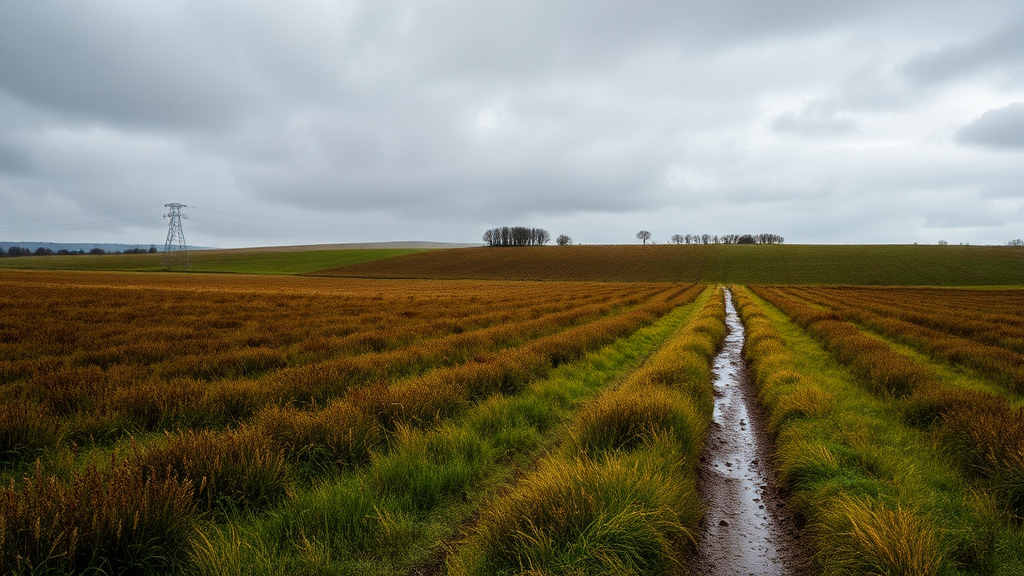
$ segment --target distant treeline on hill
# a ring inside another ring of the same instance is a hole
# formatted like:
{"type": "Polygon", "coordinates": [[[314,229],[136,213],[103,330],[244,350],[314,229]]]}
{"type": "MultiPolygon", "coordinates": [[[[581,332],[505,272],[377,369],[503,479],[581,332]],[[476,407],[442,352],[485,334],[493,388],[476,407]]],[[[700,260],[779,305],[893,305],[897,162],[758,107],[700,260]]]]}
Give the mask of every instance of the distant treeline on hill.
{"type": "Polygon", "coordinates": [[[83,249],[76,250],[60,249],[55,251],[49,248],[39,247],[34,251],[30,249],[17,246],[10,246],[6,251],[0,250],[0,257],[44,256],[61,255],[78,255],[135,254],[158,253],[157,247],[152,246],[148,249],[142,248],[133,248],[122,251],[113,251],[109,252],[100,247],[94,247],[87,252],[83,249]]]}
{"type": "Polygon", "coordinates": [[[684,234],[686,235],[675,234],[669,241],[674,244],[783,244],[785,239],[781,236],[774,234],[727,234],[723,235],[699,234],[684,234]]]}

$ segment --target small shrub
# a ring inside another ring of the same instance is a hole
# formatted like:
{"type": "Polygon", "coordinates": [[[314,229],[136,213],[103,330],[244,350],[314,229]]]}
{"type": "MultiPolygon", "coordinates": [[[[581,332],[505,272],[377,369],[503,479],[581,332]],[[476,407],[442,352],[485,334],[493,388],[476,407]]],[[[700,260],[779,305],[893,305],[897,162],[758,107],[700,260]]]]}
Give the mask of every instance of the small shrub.
{"type": "Polygon", "coordinates": [[[172,427],[186,413],[195,409],[201,402],[205,394],[205,383],[189,378],[175,378],[165,381],[152,380],[116,390],[107,398],[105,412],[122,415],[136,430],[149,431],[172,427]]]}
{"type": "Polygon", "coordinates": [[[405,511],[420,511],[432,509],[445,498],[462,494],[472,481],[478,478],[489,459],[489,447],[484,440],[468,431],[455,428],[444,427],[426,434],[410,429],[399,430],[399,442],[404,447],[401,451],[376,457],[367,481],[372,490],[389,496],[399,502],[399,508],[405,511]]]}
{"type": "Polygon", "coordinates": [[[207,431],[188,431],[167,435],[165,443],[153,446],[133,458],[134,465],[150,471],[159,479],[176,478],[189,481],[193,488],[193,495],[199,506],[205,511],[228,512],[241,509],[258,509],[274,504],[286,496],[291,490],[290,471],[280,450],[268,437],[248,429],[218,433],[207,431]]]}
{"type": "Polygon", "coordinates": [[[814,385],[797,386],[790,393],[781,394],[775,403],[769,416],[770,428],[777,433],[787,421],[800,418],[822,418],[830,413],[834,405],[834,400],[831,394],[814,385]]]}
{"type": "Polygon", "coordinates": [[[43,450],[53,446],[57,442],[59,429],[58,421],[47,413],[44,409],[28,402],[16,400],[0,405],[0,462],[24,461],[33,457],[43,450]]]}
{"type": "Polygon", "coordinates": [[[256,427],[282,447],[285,457],[290,460],[312,466],[319,471],[356,466],[368,461],[372,450],[383,440],[383,430],[377,419],[345,402],[337,401],[321,411],[303,411],[293,408],[270,408],[261,413],[256,427]]]}
{"type": "Polygon", "coordinates": [[[878,502],[839,498],[828,510],[820,525],[814,528],[823,540],[819,548],[820,561],[828,573],[850,575],[881,574],[897,576],[924,576],[938,574],[945,566],[944,556],[935,528],[917,512],[900,507],[889,508],[878,502]]]}
{"type": "Polygon", "coordinates": [[[5,574],[70,573],[160,573],[173,569],[188,550],[195,519],[195,508],[189,483],[170,478],[157,480],[140,468],[116,466],[104,474],[92,466],[66,483],[42,474],[38,466],[34,477],[26,478],[20,490],[13,486],[0,490],[0,531],[0,568],[5,574]]]}
{"type": "Polygon", "coordinates": [[[688,399],[663,387],[644,385],[621,387],[590,404],[580,415],[571,432],[573,448],[595,457],[606,451],[628,450],[641,446],[658,435],[672,436],[680,445],[684,454],[696,453],[696,444],[703,438],[704,424],[688,399]]]}
{"type": "Polygon", "coordinates": [[[528,571],[545,574],[667,574],[678,570],[678,557],[693,546],[700,512],[697,497],[690,483],[678,482],[673,471],[679,460],[650,457],[627,462],[617,458],[608,459],[599,464],[586,460],[567,461],[555,460],[520,483],[513,493],[485,510],[480,518],[477,532],[457,557],[450,560],[450,574],[495,574],[528,571]]]}

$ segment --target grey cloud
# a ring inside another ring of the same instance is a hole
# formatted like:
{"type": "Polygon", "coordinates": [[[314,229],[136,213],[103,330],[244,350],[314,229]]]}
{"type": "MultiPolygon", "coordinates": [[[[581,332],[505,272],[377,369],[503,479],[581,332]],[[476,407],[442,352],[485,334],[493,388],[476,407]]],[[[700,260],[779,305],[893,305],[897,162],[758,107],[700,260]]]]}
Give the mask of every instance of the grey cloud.
{"type": "Polygon", "coordinates": [[[959,144],[1006,150],[1013,150],[1024,149],[1024,103],[1013,103],[1006,107],[987,111],[978,118],[964,126],[955,134],[954,139],[959,144]]]}
{"type": "MultiPolygon", "coordinates": [[[[1005,155],[977,155],[951,145],[948,137],[916,157],[879,149],[879,140],[917,141],[942,118],[914,116],[934,89],[894,68],[904,58],[963,35],[956,27],[969,14],[971,35],[1013,15],[1013,2],[985,1],[981,7],[921,0],[849,2],[731,0],[723,2],[514,1],[376,0],[300,3],[286,9],[271,1],[236,3],[196,0],[57,1],[0,4],[0,203],[10,195],[50,194],[54,207],[112,207],[136,197],[159,205],[171,200],[228,210],[250,206],[272,222],[279,212],[297,220],[336,220],[363,231],[379,220],[399,230],[424,221],[457,220],[447,240],[476,240],[481,223],[512,224],[524,219],[594,225],[591,241],[630,241],[640,218],[685,232],[763,228],[796,239],[792,233],[756,222],[786,224],[812,240],[853,239],[879,205],[915,190],[1008,190],[1021,172],[1005,166],[1005,155]],[[882,115],[906,124],[888,134],[875,134],[882,115]],[[860,223],[845,220],[837,205],[851,197],[860,223]],[[687,167],[688,186],[671,184],[673,167],[687,167]],[[815,211],[837,222],[823,227],[807,222],[815,211]]],[[[207,236],[256,244],[244,234],[302,234],[302,243],[340,239],[284,227],[215,226],[216,217],[190,222],[207,236]]],[[[1005,70],[1016,50],[1011,42],[985,52],[1005,70]]],[[[893,206],[904,223],[921,207],[910,201],[893,206]]],[[[980,82],[972,90],[999,90],[980,82]]]]}
{"type": "Polygon", "coordinates": [[[1001,71],[1017,81],[1024,80],[1024,16],[1017,14],[1015,18],[984,37],[972,42],[949,44],[937,50],[922,54],[910,60],[902,68],[906,75],[917,82],[925,84],[936,84],[975,74],[995,71],[1001,71]]]}
{"type": "Polygon", "coordinates": [[[815,137],[823,137],[840,136],[852,134],[858,131],[856,123],[850,119],[840,115],[817,110],[813,106],[805,108],[798,112],[787,112],[776,117],[770,126],[776,133],[792,133],[804,136],[815,137]]]}
{"type": "Polygon", "coordinates": [[[23,175],[31,173],[34,169],[35,165],[32,158],[21,145],[7,141],[0,140],[0,172],[10,175],[23,175]]]}

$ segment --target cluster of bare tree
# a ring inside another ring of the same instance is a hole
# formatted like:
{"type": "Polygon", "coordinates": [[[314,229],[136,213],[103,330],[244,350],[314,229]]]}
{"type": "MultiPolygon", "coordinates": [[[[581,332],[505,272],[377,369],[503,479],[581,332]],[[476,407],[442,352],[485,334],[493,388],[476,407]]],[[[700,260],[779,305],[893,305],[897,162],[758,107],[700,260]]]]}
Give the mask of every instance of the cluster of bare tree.
{"type": "Polygon", "coordinates": [[[1024,246],[1024,240],[1020,239],[1015,239],[1008,242],[1007,243],[1008,246],[1024,246]]]}
{"type": "Polygon", "coordinates": [[[706,234],[674,234],[670,240],[672,244],[784,244],[784,237],[773,234],[745,234],[741,235],[735,234],[716,235],[706,234]]]}
{"type": "Polygon", "coordinates": [[[524,246],[543,245],[550,241],[551,237],[547,230],[536,228],[520,227],[500,227],[487,230],[483,235],[483,241],[489,246],[524,246]]]}

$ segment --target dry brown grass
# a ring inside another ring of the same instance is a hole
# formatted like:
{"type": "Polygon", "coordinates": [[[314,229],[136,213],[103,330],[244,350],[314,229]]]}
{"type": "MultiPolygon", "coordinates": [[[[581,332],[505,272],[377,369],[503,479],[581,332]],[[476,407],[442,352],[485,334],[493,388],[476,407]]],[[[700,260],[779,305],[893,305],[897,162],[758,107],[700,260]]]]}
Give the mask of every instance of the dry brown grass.
{"type": "Polygon", "coordinates": [[[831,308],[844,317],[917,349],[935,358],[974,369],[1016,392],[1024,391],[1024,293],[1017,291],[934,290],[903,288],[884,291],[850,288],[789,289],[784,292],[831,308]]]}
{"type": "Polygon", "coordinates": [[[187,552],[195,523],[195,504],[192,498],[192,485],[174,478],[156,479],[141,468],[115,465],[109,472],[101,472],[93,465],[68,483],[44,474],[39,469],[18,488],[13,485],[0,490],[0,568],[5,574],[142,573],[159,573],[181,565],[183,556],[187,552]]]}
{"type": "MultiPolygon", "coordinates": [[[[623,312],[665,292],[665,286],[475,282],[369,281],[332,279],[35,272],[6,272],[0,275],[0,299],[7,312],[0,322],[0,438],[10,438],[0,449],[7,459],[25,459],[61,437],[81,443],[113,441],[127,433],[187,427],[217,428],[246,422],[266,405],[326,405],[355,386],[388,384],[441,368],[455,367],[623,312]],[[3,414],[38,414],[33,427],[3,414]]],[[[566,359],[578,356],[580,348],[564,346],[566,359]]]]}

